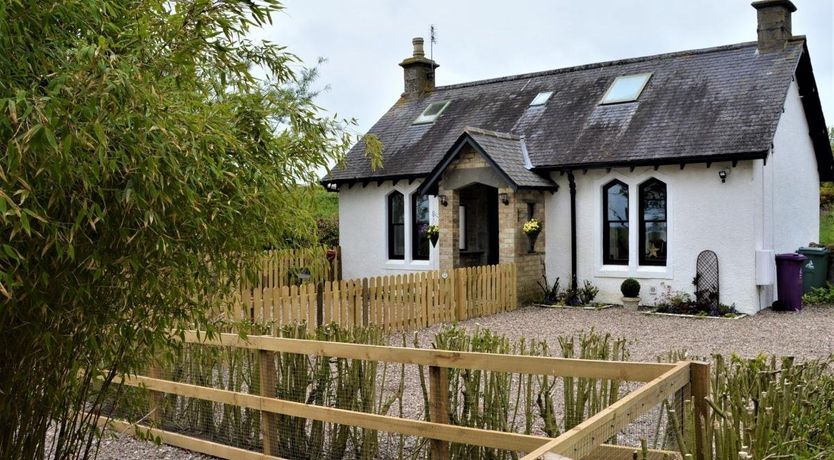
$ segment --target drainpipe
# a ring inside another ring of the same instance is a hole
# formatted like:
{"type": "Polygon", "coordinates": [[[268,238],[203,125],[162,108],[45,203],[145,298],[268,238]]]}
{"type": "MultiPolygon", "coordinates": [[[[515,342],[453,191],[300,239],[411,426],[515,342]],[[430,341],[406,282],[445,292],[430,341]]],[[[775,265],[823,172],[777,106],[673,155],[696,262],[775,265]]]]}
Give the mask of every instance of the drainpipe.
{"type": "Polygon", "coordinates": [[[570,199],[571,216],[570,220],[571,224],[571,287],[574,291],[578,288],[577,277],[577,256],[576,205],[576,187],[574,175],[572,171],[568,171],[570,199]]]}

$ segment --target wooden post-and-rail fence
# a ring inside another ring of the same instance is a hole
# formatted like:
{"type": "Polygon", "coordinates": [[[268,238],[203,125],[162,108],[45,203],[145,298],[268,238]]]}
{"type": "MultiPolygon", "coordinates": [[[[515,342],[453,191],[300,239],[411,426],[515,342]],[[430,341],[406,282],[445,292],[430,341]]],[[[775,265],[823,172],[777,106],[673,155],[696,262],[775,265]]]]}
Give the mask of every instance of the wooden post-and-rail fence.
{"type": "MultiPolygon", "coordinates": [[[[520,460],[534,460],[540,458],[603,459],[636,457],[638,448],[605,444],[612,438],[639,418],[684,391],[690,395],[700,429],[710,419],[709,396],[709,364],[695,362],[651,363],[604,361],[537,356],[437,350],[259,336],[251,335],[245,338],[233,333],[216,334],[211,340],[199,331],[186,331],[182,339],[187,343],[240,348],[257,351],[260,370],[260,382],[251,394],[167,380],[155,374],[119,377],[117,381],[132,386],[144,388],[161,397],[151,399],[153,405],[159,404],[163,393],[262,411],[262,453],[196,438],[154,427],[132,425],[126,421],[102,418],[98,424],[107,424],[120,431],[142,431],[158,437],[165,443],[228,459],[278,460],[279,415],[419,437],[431,440],[431,459],[449,459],[449,442],[527,453],[520,460]],[[607,379],[642,383],[639,387],[577,425],[554,438],[470,427],[450,424],[448,369],[466,369],[559,377],[607,379]],[[429,366],[429,420],[418,420],[310,404],[278,398],[275,393],[275,352],[429,366]]],[[[650,460],[680,458],[677,453],[650,449],[646,458],[650,460]]],[[[694,460],[706,460],[709,448],[700,438],[694,450],[694,460]]]]}
{"type": "Polygon", "coordinates": [[[235,320],[247,319],[272,325],[273,331],[283,325],[304,322],[312,329],[319,325],[334,322],[346,327],[374,325],[385,330],[412,330],[443,322],[458,321],[517,309],[517,273],[515,264],[496,265],[455,269],[448,272],[432,271],[349,280],[319,282],[288,286],[241,288],[232,312],[235,320]]]}

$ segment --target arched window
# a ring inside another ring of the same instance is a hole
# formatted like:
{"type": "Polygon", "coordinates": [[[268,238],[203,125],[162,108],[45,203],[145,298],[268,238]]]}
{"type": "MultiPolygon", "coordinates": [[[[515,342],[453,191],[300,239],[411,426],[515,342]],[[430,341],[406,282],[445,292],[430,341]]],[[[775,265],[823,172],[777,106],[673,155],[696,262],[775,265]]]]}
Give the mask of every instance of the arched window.
{"type": "Polygon", "coordinates": [[[640,185],[639,190],[640,215],[639,234],[640,265],[653,265],[662,266],[666,264],[667,244],[667,185],[658,179],[652,178],[640,185]]]}
{"type": "Polygon", "coordinates": [[[404,237],[404,197],[402,193],[395,191],[388,195],[387,200],[388,243],[388,258],[400,260],[404,259],[405,244],[404,237]]]}
{"type": "Polygon", "coordinates": [[[415,193],[412,196],[412,258],[415,260],[429,260],[430,252],[430,241],[426,234],[426,230],[429,224],[429,201],[428,196],[415,193]]]}
{"type": "Polygon", "coordinates": [[[603,187],[603,263],[609,265],[628,265],[629,251],[628,218],[628,185],[618,180],[614,180],[603,187]]]}

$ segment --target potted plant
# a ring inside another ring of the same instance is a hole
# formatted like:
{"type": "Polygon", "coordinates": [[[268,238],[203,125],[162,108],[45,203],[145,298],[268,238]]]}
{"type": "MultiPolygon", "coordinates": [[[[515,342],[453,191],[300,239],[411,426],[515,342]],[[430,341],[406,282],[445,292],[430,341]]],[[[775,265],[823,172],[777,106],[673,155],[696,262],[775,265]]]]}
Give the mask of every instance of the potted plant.
{"type": "Polygon", "coordinates": [[[538,236],[542,229],[542,223],[537,219],[533,218],[524,223],[522,228],[523,232],[527,235],[529,245],[528,246],[528,252],[531,253],[535,252],[535,243],[538,236]]]}
{"type": "Polygon", "coordinates": [[[437,246],[436,245],[439,239],[439,234],[440,230],[438,225],[432,225],[428,225],[424,226],[424,232],[433,246],[437,246]]]}
{"type": "Polygon", "coordinates": [[[622,301],[624,306],[629,309],[637,310],[639,305],[640,299],[639,295],[640,285],[636,279],[632,278],[625,279],[621,285],[621,292],[623,295],[622,301]]]}

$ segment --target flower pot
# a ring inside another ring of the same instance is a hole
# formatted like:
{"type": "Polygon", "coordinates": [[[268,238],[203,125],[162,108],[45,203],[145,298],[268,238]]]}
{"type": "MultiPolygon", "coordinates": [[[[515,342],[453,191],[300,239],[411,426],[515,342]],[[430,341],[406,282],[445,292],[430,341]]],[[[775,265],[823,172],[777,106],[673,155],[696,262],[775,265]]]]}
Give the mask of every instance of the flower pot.
{"type": "Polygon", "coordinates": [[[627,309],[636,311],[637,310],[638,310],[640,299],[640,297],[624,297],[622,298],[623,306],[627,309]]]}
{"type": "Polygon", "coordinates": [[[528,240],[528,253],[534,253],[535,251],[535,245],[538,235],[538,233],[528,233],[527,235],[526,233],[528,240]]]}
{"type": "Polygon", "coordinates": [[[439,234],[434,234],[430,236],[429,239],[433,247],[436,246],[436,245],[439,240],[439,234]]]}

